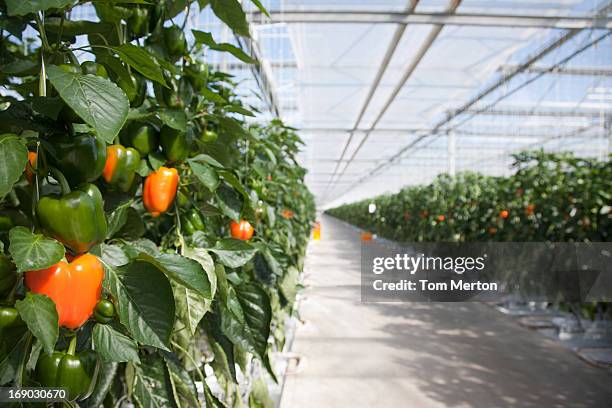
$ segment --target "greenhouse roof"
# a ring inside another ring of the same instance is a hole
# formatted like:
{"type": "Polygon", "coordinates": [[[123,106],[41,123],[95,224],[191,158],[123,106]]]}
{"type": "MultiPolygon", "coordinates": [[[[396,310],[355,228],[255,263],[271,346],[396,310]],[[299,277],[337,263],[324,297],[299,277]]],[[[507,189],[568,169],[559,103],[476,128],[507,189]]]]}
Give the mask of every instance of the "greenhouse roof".
{"type": "Polygon", "coordinates": [[[541,147],[553,151],[573,151],[578,154],[603,157],[609,150],[609,118],[612,111],[612,54],[609,13],[611,2],[572,0],[548,1],[469,0],[459,1],[428,0],[415,2],[395,0],[361,1],[284,0],[263,2],[270,12],[269,18],[253,7],[249,17],[261,64],[258,75],[263,76],[269,103],[288,124],[300,128],[306,145],[302,158],[309,170],[308,183],[323,207],[399,189],[403,185],[428,182],[439,173],[476,169],[491,174],[509,173],[512,153],[541,147]]]}

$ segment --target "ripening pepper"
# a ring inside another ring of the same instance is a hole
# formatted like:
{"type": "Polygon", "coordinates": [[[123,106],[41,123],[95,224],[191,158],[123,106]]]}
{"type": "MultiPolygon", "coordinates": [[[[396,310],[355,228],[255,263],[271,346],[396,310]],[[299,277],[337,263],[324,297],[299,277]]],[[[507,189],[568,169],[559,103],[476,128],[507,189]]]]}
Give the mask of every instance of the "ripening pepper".
{"type": "Polygon", "coordinates": [[[192,234],[198,231],[204,231],[205,229],[204,223],[201,217],[199,210],[193,208],[185,213],[181,219],[181,225],[188,234],[192,234]]]}
{"type": "Polygon", "coordinates": [[[46,196],[41,198],[37,205],[36,210],[40,224],[49,234],[76,253],[83,253],[106,238],[107,230],[107,224],[103,206],[103,198],[98,188],[92,184],[84,184],[71,191],[66,182],[58,179],[62,185],[63,196],[46,196]]]}
{"type": "Polygon", "coordinates": [[[121,145],[112,145],[107,148],[107,157],[105,166],[102,174],[105,181],[109,184],[116,187],[121,191],[126,192],[130,190],[140,163],[140,154],[135,148],[126,148],[121,145]]]}
{"type": "Polygon", "coordinates": [[[131,122],[120,134],[121,141],[126,146],[133,147],[143,156],[145,156],[152,152],[157,150],[159,145],[158,137],[158,133],[155,127],[151,124],[139,122],[131,122]]]}
{"type": "Polygon", "coordinates": [[[242,220],[238,223],[232,220],[230,227],[231,235],[233,238],[246,241],[251,239],[254,233],[254,229],[250,223],[246,220],[242,220]]]}
{"type": "Polygon", "coordinates": [[[163,126],[160,133],[160,144],[165,155],[170,161],[176,162],[185,160],[188,156],[190,152],[190,144],[186,133],[167,126],[163,126]]]}
{"type": "Polygon", "coordinates": [[[15,266],[11,260],[6,256],[0,254],[0,296],[7,294],[14,286],[17,280],[17,274],[15,270],[15,266]]]}
{"type": "Polygon", "coordinates": [[[177,170],[173,168],[160,167],[158,170],[148,175],[145,181],[143,191],[143,202],[145,207],[153,217],[157,217],[168,209],[173,202],[176,195],[179,182],[179,178],[177,170]]]}
{"type": "Polygon", "coordinates": [[[26,163],[25,171],[26,177],[29,183],[32,184],[34,180],[34,172],[36,171],[37,167],[37,153],[35,152],[29,151],[28,154],[28,163],[26,163]]]}
{"type": "Polygon", "coordinates": [[[73,330],[78,328],[86,322],[93,314],[96,305],[100,299],[104,270],[101,262],[94,255],[84,254],[73,259],[71,263],[61,261],[47,269],[25,272],[25,284],[32,292],[45,295],[52,299],[55,303],[59,319],[59,325],[73,330]]]}
{"type": "Polygon", "coordinates": [[[82,353],[76,353],[76,335],[71,341],[69,348],[66,352],[56,351],[50,356],[44,352],[41,353],[36,365],[35,372],[35,377],[42,387],[61,388],[67,389],[67,400],[71,401],[87,398],[93,389],[92,385],[95,383],[97,357],[95,353],[89,350],[82,353]]]}
{"type": "Polygon", "coordinates": [[[49,154],[49,162],[63,173],[71,186],[77,186],[82,183],[90,182],[95,180],[101,175],[105,165],[107,156],[106,146],[104,141],[90,134],[81,134],[73,136],[66,135],[56,138],[51,139],[45,147],[49,154]]]}

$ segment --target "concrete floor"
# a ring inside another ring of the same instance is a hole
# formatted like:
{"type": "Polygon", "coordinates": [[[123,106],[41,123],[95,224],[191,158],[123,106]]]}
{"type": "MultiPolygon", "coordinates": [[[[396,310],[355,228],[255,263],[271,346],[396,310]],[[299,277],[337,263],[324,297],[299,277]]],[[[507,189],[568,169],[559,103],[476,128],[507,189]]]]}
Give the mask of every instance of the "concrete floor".
{"type": "Polygon", "coordinates": [[[325,215],[322,219],[322,241],[311,243],[307,260],[305,297],[299,309],[305,324],[297,328],[293,351],[304,356],[299,373],[287,376],[281,401],[280,408],[409,407],[612,407],[612,373],[589,366],[572,353],[540,335],[519,326],[509,317],[484,304],[476,303],[423,303],[361,304],[360,299],[360,234],[352,227],[325,215]]]}

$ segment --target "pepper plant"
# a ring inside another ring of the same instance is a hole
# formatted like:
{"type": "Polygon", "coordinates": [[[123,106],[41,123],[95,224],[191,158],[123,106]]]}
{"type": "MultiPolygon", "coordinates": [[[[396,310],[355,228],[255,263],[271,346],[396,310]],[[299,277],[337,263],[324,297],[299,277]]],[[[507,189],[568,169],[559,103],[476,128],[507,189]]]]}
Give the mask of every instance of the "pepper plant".
{"type": "Polygon", "coordinates": [[[229,52],[247,63],[255,62],[237,46],[217,43],[208,31],[184,32],[189,14],[207,6],[240,37],[250,35],[245,16],[238,0],[186,1],[146,1],[4,0],[0,2],[0,344],[0,386],[45,386],[66,388],[68,405],[92,407],[134,404],[139,407],[270,406],[265,379],[277,380],[270,353],[284,346],[284,319],[292,313],[314,210],[314,200],[304,184],[305,170],[295,161],[301,142],[294,130],[275,120],[268,124],[256,124],[256,109],[242,103],[231,75],[211,70],[204,56],[212,50],[229,52]],[[99,21],[73,19],[83,7],[95,11],[99,21]]]}
{"type": "MultiPolygon", "coordinates": [[[[609,242],[612,234],[612,160],[582,159],[566,153],[558,154],[535,151],[516,154],[514,165],[515,173],[508,177],[493,177],[471,172],[461,173],[454,177],[445,174],[438,176],[430,185],[406,187],[396,194],[385,195],[327,210],[331,215],[387,238],[403,242],[609,242]],[[376,203],[376,211],[373,215],[367,211],[370,203],[376,203]]],[[[594,304],[561,304],[561,309],[569,309],[576,315],[580,313],[591,318],[610,312],[609,304],[601,303],[594,304]]],[[[525,282],[530,283],[527,275],[525,282]]]]}

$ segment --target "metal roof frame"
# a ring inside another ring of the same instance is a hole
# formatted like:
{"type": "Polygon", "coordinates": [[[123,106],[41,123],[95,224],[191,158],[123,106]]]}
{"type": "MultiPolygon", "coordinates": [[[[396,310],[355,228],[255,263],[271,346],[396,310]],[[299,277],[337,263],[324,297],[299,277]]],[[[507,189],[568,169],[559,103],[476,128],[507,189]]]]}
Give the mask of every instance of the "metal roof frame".
{"type": "MultiPolygon", "coordinates": [[[[341,192],[339,195],[344,194],[378,173],[385,168],[392,165],[408,151],[418,144],[422,140],[432,135],[436,135],[441,129],[447,125],[455,118],[464,113],[478,102],[517,75],[533,65],[551,52],[567,42],[584,29],[571,29],[565,31],[561,36],[556,39],[522,63],[515,67],[513,71],[504,75],[458,109],[449,114],[428,132],[426,132],[400,150],[387,161],[376,167],[366,175],[347,189],[341,192]]],[[[609,36],[612,32],[608,31],[594,40],[585,45],[544,72],[539,73],[522,84],[521,88],[568,62],[575,56],[609,36]]],[[[608,1],[594,14],[593,18],[597,19],[602,16],[606,16],[609,10],[612,9],[612,2],[608,1]]],[[[502,99],[517,91],[519,87],[511,92],[507,93],[501,98],[499,98],[479,111],[483,112],[495,105],[502,99]]],[[[368,132],[354,153],[352,156],[354,158],[367,139],[368,132]]],[[[382,114],[389,107],[385,103],[382,114]]],[[[379,121],[374,121],[372,128],[374,128],[379,121]]],[[[349,161],[344,169],[351,165],[349,161]]],[[[337,179],[341,179],[341,174],[337,179]]],[[[474,113],[472,117],[478,114],[474,113]]],[[[325,194],[324,199],[328,197],[325,194]]],[[[390,98],[390,102],[394,101],[390,98]]]]}
{"type": "MultiPolygon", "coordinates": [[[[308,11],[285,10],[270,12],[271,23],[304,23],[327,24],[411,24],[438,25],[469,26],[482,26],[528,28],[581,29],[612,29],[612,22],[603,17],[595,17],[591,15],[571,16],[560,16],[508,14],[473,13],[454,13],[448,10],[442,13],[416,12],[407,11],[403,12],[373,11],[308,11]]],[[[255,22],[265,22],[270,23],[261,12],[257,12],[252,14],[255,22]]]]}

